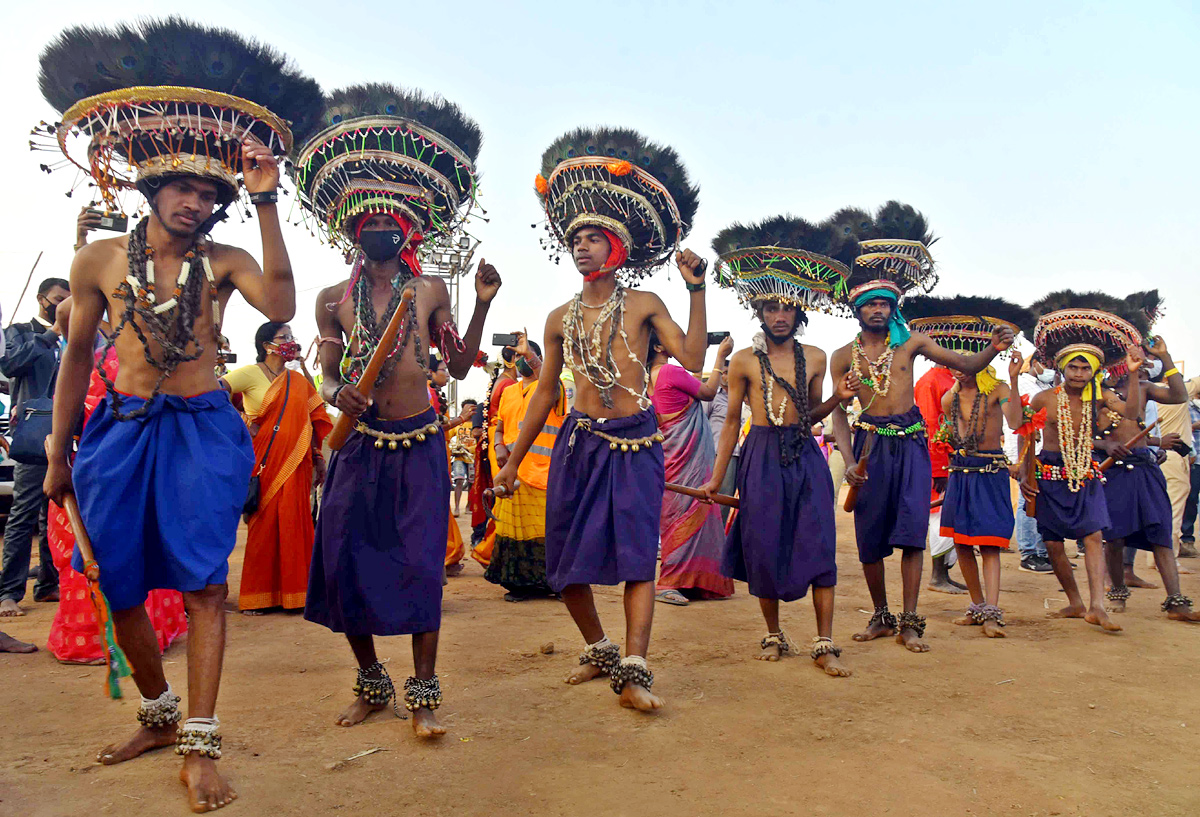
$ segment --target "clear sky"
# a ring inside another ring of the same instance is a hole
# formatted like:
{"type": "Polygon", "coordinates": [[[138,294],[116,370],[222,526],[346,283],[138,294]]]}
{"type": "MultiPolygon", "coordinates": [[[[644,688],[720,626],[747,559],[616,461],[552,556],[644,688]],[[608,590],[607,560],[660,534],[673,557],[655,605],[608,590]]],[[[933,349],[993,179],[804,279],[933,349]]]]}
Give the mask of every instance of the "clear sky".
{"type": "MultiPolygon", "coordinates": [[[[294,2],[122,3],[117,6],[61,0],[52,8],[24,3],[7,13],[0,70],[8,80],[0,121],[6,165],[0,295],[6,321],[38,251],[46,251],[34,279],[67,274],[80,199],[65,199],[71,173],[43,175],[27,146],[29,127],[56,115],[36,90],[37,58],[42,47],[65,25],[176,13],[259,37],[286,52],[327,89],[365,81],[387,81],[445,95],[481,124],[485,139],[479,162],[488,223],[475,223],[483,255],[505,279],[484,335],[526,327],[540,338],[547,311],[577,292],[579,278],[567,261],[555,267],[538,247],[540,211],[531,186],[545,146],[569,127],[599,123],[633,127],[676,148],[701,189],[699,213],[686,245],[711,256],[710,238],[726,224],[788,212],[817,221],[844,204],[869,208],[893,197],[922,209],[941,238],[933,248],[942,276],[936,294],[992,294],[1027,303],[1056,288],[1100,289],[1117,296],[1157,286],[1168,309],[1158,328],[1192,376],[1200,372],[1200,321],[1196,317],[1200,260],[1189,248],[1200,226],[1200,55],[1200,7],[1191,2],[827,3],[610,2],[585,8],[557,2],[385,4],[294,2]]],[[[340,256],[296,226],[284,228],[300,294],[295,329],[305,345],[315,335],[314,290],[346,276],[340,256]]],[[[740,348],[757,328],[730,293],[709,287],[709,328],[732,331],[740,348]]],[[[226,331],[244,361],[252,357],[252,335],[262,318],[238,298],[228,312],[226,331]]],[[[849,341],[856,327],[850,321],[815,315],[806,340],[830,350],[849,341]]],[[[686,322],[686,297],[679,273],[662,271],[643,286],[661,294],[681,324],[686,322]]],[[[260,253],[256,221],[217,227],[213,237],[260,253]]],[[[486,383],[475,373],[459,394],[481,396],[486,383]]],[[[34,305],[28,294],[16,315],[26,320],[34,305]]]]}

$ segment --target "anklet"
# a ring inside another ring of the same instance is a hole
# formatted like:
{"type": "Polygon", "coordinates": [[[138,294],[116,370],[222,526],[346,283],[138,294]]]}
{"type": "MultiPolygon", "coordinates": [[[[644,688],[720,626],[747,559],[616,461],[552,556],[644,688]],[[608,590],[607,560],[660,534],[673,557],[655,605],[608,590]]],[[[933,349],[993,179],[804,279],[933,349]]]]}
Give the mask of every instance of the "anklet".
{"type": "Polygon", "coordinates": [[[168,682],[167,689],[156,698],[152,699],[142,698],[136,717],[142,726],[152,729],[160,728],[178,723],[181,717],[178,707],[181,698],[174,694],[168,682]]]}
{"type": "Polygon", "coordinates": [[[179,729],[175,751],[177,755],[185,756],[191,752],[195,752],[204,757],[219,761],[221,757],[221,736],[219,732],[219,721],[215,716],[211,718],[189,718],[179,729]]]}
{"type": "Polygon", "coordinates": [[[589,644],[579,658],[580,666],[590,664],[597,667],[602,673],[610,676],[621,660],[620,646],[612,642],[606,637],[593,644],[589,644]]]}
{"type": "Polygon", "coordinates": [[[1190,608],[1194,604],[1192,599],[1180,593],[1170,594],[1162,604],[1162,610],[1165,612],[1170,612],[1175,609],[1182,608],[1190,608]]]}
{"type": "Polygon", "coordinates": [[[405,682],[405,708],[413,712],[422,707],[432,710],[438,709],[442,703],[443,699],[438,677],[436,673],[431,679],[420,679],[414,676],[408,677],[405,682]]]}
{"type": "Polygon", "coordinates": [[[899,628],[902,632],[905,629],[912,629],[917,635],[919,639],[924,637],[926,626],[926,618],[914,612],[903,611],[898,618],[899,628]]]}
{"type": "Polygon", "coordinates": [[[1003,610],[995,605],[982,605],[980,611],[981,616],[980,623],[987,621],[993,621],[1001,627],[1006,626],[1003,617],[1003,610]]]}
{"type": "Polygon", "coordinates": [[[791,652],[792,647],[787,637],[781,629],[778,633],[770,633],[760,641],[761,648],[765,650],[769,647],[774,646],[780,649],[781,654],[791,652]]]}
{"type": "Polygon", "coordinates": [[[877,606],[874,613],[868,623],[868,627],[872,626],[879,623],[888,628],[893,630],[897,629],[897,620],[895,616],[891,614],[887,605],[877,606]]]}
{"type": "Polygon", "coordinates": [[[377,661],[366,669],[358,668],[356,681],[352,688],[355,697],[361,697],[369,704],[375,706],[386,705],[390,700],[395,715],[400,718],[406,718],[399,711],[396,698],[394,685],[382,663],[377,661]],[[375,678],[369,676],[376,670],[381,677],[375,678]]]}
{"type": "Polygon", "coordinates": [[[832,654],[835,658],[839,658],[842,652],[841,648],[835,646],[831,638],[818,636],[812,639],[813,646],[810,653],[812,660],[817,660],[821,655],[832,654]]]}
{"type": "Polygon", "coordinates": [[[1131,592],[1127,586],[1115,586],[1106,592],[1106,599],[1112,601],[1127,601],[1131,596],[1131,592]]]}
{"type": "Polygon", "coordinates": [[[975,624],[981,624],[984,620],[983,612],[985,608],[984,604],[971,603],[966,610],[966,615],[971,618],[975,624]]]}
{"type": "Polygon", "coordinates": [[[611,687],[616,694],[620,694],[627,683],[631,683],[640,686],[649,691],[653,684],[654,674],[648,669],[646,660],[643,656],[632,655],[624,658],[610,673],[611,687]]]}

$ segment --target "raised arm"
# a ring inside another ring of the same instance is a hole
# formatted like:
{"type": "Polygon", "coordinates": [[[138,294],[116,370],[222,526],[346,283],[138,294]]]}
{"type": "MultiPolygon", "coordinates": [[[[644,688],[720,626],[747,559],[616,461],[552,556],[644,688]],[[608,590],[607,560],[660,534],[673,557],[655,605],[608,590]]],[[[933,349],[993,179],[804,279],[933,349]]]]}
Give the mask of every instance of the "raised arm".
{"type": "Polygon", "coordinates": [[[1019,383],[1019,376],[1023,366],[1023,357],[1018,349],[1011,349],[1008,371],[1009,375],[1009,386],[1005,389],[1006,394],[999,399],[1004,400],[1002,407],[1003,414],[1010,429],[1015,430],[1024,424],[1024,409],[1022,405],[1019,383]]]}
{"type": "Polygon", "coordinates": [[[718,346],[713,370],[707,380],[702,382],[697,394],[697,399],[704,401],[712,401],[716,396],[719,390],[725,362],[733,350],[732,336],[726,336],[718,346]]]}
{"type": "Polygon", "coordinates": [[[913,333],[912,338],[915,343],[913,353],[922,355],[938,364],[969,374],[973,374],[983,370],[989,365],[996,355],[1010,347],[1014,340],[1014,335],[1010,328],[1000,325],[993,330],[991,341],[987,347],[973,355],[964,355],[942,348],[924,333],[913,333]]]}
{"type": "MultiPolygon", "coordinates": [[[[263,262],[262,269],[250,254],[240,249],[228,248],[230,264],[230,282],[243,296],[249,304],[258,310],[271,321],[286,322],[294,318],[296,306],[295,289],[290,261],[283,238],[276,203],[264,202],[255,205],[263,245],[263,262]]],[[[257,141],[246,141],[242,149],[245,187],[251,193],[268,193],[278,190],[279,170],[277,162],[271,151],[257,141]]]]}
{"type": "Polygon", "coordinates": [[[1181,404],[1187,402],[1188,398],[1187,387],[1182,375],[1176,367],[1162,337],[1158,335],[1154,340],[1154,344],[1146,349],[1148,355],[1159,360],[1163,367],[1163,384],[1147,383],[1144,388],[1146,399],[1162,404],[1181,404]]]}
{"type": "Polygon", "coordinates": [[[560,377],[563,365],[563,341],[561,327],[561,310],[554,310],[547,320],[544,338],[545,355],[538,382],[526,413],[524,426],[509,453],[509,460],[493,478],[496,489],[506,491],[510,496],[515,487],[517,469],[543,427],[558,398],[562,387],[560,377]]]}
{"type": "MultiPolygon", "coordinates": [[[[501,277],[494,267],[481,258],[474,277],[476,300],[471,319],[465,333],[461,335],[463,346],[461,352],[448,336],[441,345],[450,375],[460,380],[468,375],[479,351],[484,325],[491,303],[501,286],[501,277]]],[[[431,314],[431,337],[439,341],[442,327],[448,324],[453,327],[453,320],[448,291],[441,279],[431,278],[430,283],[435,287],[436,305],[431,314]]]]}
{"type": "Polygon", "coordinates": [[[1122,412],[1125,418],[1136,422],[1141,418],[1143,407],[1143,397],[1139,370],[1145,359],[1140,347],[1134,347],[1129,350],[1126,357],[1126,364],[1128,368],[1129,376],[1127,380],[1127,393],[1122,412]]]}
{"type": "Polygon", "coordinates": [[[689,249],[676,253],[676,262],[690,292],[689,324],[686,334],[670,316],[660,298],[650,293],[652,308],[650,314],[650,320],[661,344],[686,370],[697,371],[702,369],[707,348],[707,324],[704,287],[704,272],[700,271],[701,259],[689,249]]]}
{"type": "MultiPolygon", "coordinates": [[[[718,442],[716,457],[711,478],[703,489],[709,497],[719,492],[740,433],[741,424],[738,420],[738,415],[731,414],[724,423],[718,442]]],[[[728,389],[730,408],[742,405],[747,391],[753,358],[752,352],[747,349],[735,354],[730,362],[728,389]]]]}
{"type": "Polygon", "coordinates": [[[106,307],[105,297],[98,284],[105,261],[112,250],[101,244],[84,247],[74,256],[70,276],[73,303],[70,313],[71,323],[67,343],[60,362],[53,407],[52,432],[47,445],[48,466],[44,484],[44,493],[61,506],[64,495],[71,491],[71,475],[69,463],[73,433],[87,394],[93,363],[93,344],[106,307]]]}

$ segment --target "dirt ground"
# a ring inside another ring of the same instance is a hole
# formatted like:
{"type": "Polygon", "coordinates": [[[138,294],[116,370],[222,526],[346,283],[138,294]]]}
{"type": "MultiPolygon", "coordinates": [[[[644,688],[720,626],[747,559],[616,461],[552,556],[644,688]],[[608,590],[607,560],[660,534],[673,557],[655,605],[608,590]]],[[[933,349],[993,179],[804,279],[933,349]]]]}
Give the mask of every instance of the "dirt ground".
{"type": "MultiPolygon", "coordinates": [[[[1136,590],[1120,634],[1108,635],[1080,621],[1046,621],[1045,605],[1063,597],[1053,577],[1018,572],[1016,554],[1004,556],[1003,586],[1009,638],[995,641],[949,622],[967,603],[960,597],[922,593],[932,652],[915,656],[888,639],[859,645],[849,635],[866,621],[871,606],[855,555],[851,518],[839,511],[840,569],[835,634],[853,678],[828,679],[805,656],[771,664],[751,660],[764,631],[756,603],[741,584],[732,600],[657,607],[650,661],[667,709],[650,716],[621,709],[603,680],[572,688],[561,680],[575,664],[582,642],[561,603],[548,601],[507,604],[473,561],[447,588],[439,665],[446,702],[438,714],[451,732],[438,743],[417,743],[407,722],[379,713],[357,728],[335,728],[333,719],[349,701],[354,662],[341,638],[294,615],[240,616],[230,599],[229,641],[219,707],[226,757],[220,763],[241,794],[229,815],[371,814],[386,815],[770,815],[1178,815],[1200,806],[1196,759],[1200,729],[1200,626],[1168,622],[1158,610],[1162,591],[1136,590]],[[538,649],[553,641],[553,655],[538,649]]],[[[30,603],[27,618],[0,621],[0,629],[44,648],[33,656],[0,655],[0,815],[167,815],[187,813],[175,755],[164,750],[113,768],[93,764],[98,747],[133,730],[137,693],[130,680],[119,703],[104,697],[101,668],[59,665],[44,647],[54,606],[30,603]]],[[[380,639],[380,654],[399,683],[411,670],[408,638],[380,639]]],[[[802,643],[815,633],[808,599],[785,606],[784,625],[802,643]]],[[[618,589],[597,588],[599,610],[614,639],[624,636],[618,589]]],[[[166,653],[168,679],[184,693],[186,644],[180,641],[166,653]]],[[[899,599],[899,561],[888,564],[890,597],[899,599]]],[[[241,546],[232,559],[231,596],[239,585],[241,546]]],[[[1200,576],[1188,575],[1183,591],[1200,598],[1200,576]]]]}

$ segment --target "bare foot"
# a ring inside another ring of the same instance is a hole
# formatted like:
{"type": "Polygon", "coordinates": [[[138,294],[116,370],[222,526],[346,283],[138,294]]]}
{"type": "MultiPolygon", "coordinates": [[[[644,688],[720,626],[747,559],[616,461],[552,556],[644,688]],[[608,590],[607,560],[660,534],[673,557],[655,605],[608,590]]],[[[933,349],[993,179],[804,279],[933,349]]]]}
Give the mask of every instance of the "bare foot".
{"type": "Polygon", "coordinates": [[[815,660],[816,665],[822,668],[827,675],[838,677],[848,677],[852,674],[852,670],[844,666],[836,656],[832,653],[826,653],[819,656],[815,660]]]}
{"type": "Polygon", "coordinates": [[[1099,626],[1105,630],[1111,632],[1121,631],[1122,627],[1111,620],[1102,606],[1090,610],[1085,614],[1084,618],[1087,623],[1099,626]]]}
{"type": "Polygon", "coordinates": [[[1106,599],[1105,604],[1105,608],[1108,612],[1117,613],[1122,613],[1126,612],[1126,601],[1123,599],[1106,599]]]}
{"type": "Polygon", "coordinates": [[[881,637],[893,635],[895,632],[894,628],[888,626],[881,622],[877,621],[869,624],[866,630],[855,634],[851,637],[854,641],[863,642],[869,641],[881,637]]]}
{"type": "Polygon", "coordinates": [[[930,648],[912,628],[903,628],[896,636],[896,642],[902,644],[910,651],[920,653],[928,652],[930,648]]]}
{"type": "Polygon", "coordinates": [[[107,746],[98,753],[97,762],[106,765],[114,765],[131,759],[153,749],[175,745],[177,737],[177,728],[175,724],[156,728],[140,727],[128,742],[119,746],[115,744],[107,746]]]}
{"type": "Polygon", "coordinates": [[[1177,570],[1179,574],[1184,575],[1191,575],[1195,573],[1193,569],[1185,567],[1181,565],[1177,565],[1177,570]]]}
{"type": "Polygon", "coordinates": [[[954,595],[964,595],[967,591],[965,586],[959,584],[948,578],[940,578],[936,579],[932,579],[926,588],[931,591],[954,595]]]}
{"type": "Polygon", "coordinates": [[[0,602],[0,617],[18,617],[27,615],[25,612],[13,599],[6,599],[0,602]]]}
{"type": "Polygon", "coordinates": [[[1200,612],[1195,612],[1189,607],[1187,608],[1175,608],[1167,613],[1167,617],[1172,620],[1191,622],[1196,622],[1200,621],[1200,612]]]}
{"type": "Polygon", "coordinates": [[[781,650],[778,644],[771,644],[761,649],[760,653],[757,657],[758,660],[769,661],[773,662],[781,660],[781,650]]]}
{"type": "Polygon", "coordinates": [[[464,569],[464,565],[461,561],[457,563],[446,567],[445,572],[446,576],[451,577],[460,576],[464,569]]]}
{"type": "Polygon", "coordinates": [[[184,764],[180,772],[180,780],[187,786],[191,810],[195,813],[203,813],[223,807],[237,799],[237,794],[229,783],[223,779],[217,770],[215,761],[210,758],[204,757],[194,751],[185,756],[184,764]]]}
{"type": "Polygon", "coordinates": [[[998,622],[991,620],[987,620],[982,624],[984,636],[991,638],[1005,638],[1006,634],[1004,629],[998,622]]]}
{"type": "Polygon", "coordinates": [[[440,736],[446,734],[446,729],[437,722],[435,712],[422,706],[413,713],[412,725],[415,733],[418,737],[427,738],[440,736]]]}
{"type": "Polygon", "coordinates": [[[38,650],[37,646],[33,644],[20,641],[0,631],[0,652],[15,653],[32,653],[38,650]]]}
{"type": "Polygon", "coordinates": [[[92,666],[107,666],[107,661],[104,657],[94,659],[85,661],[83,661],[58,659],[60,664],[69,665],[92,666]]]}
{"type": "Polygon", "coordinates": [[[1155,589],[1159,586],[1139,577],[1131,570],[1126,572],[1125,577],[1125,586],[1134,588],[1155,589]]]}
{"type": "Polygon", "coordinates": [[[347,727],[355,725],[365,720],[367,716],[373,712],[386,709],[389,704],[369,704],[361,694],[352,703],[335,721],[336,725],[347,727]]]}
{"type": "Polygon", "coordinates": [[[619,701],[622,707],[635,709],[645,712],[657,710],[664,706],[664,701],[642,686],[632,683],[626,683],[621,693],[619,701]]]}
{"type": "Polygon", "coordinates": [[[1082,605],[1078,606],[1069,605],[1059,610],[1050,612],[1046,614],[1047,618],[1060,619],[1070,618],[1072,619],[1084,617],[1087,611],[1082,605]]]}
{"type": "Polygon", "coordinates": [[[582,664],[565,678],[564,682],[571,685],[578,685],[594,679],[604,674],[602,670],[593,664],[582,664]]]}
{"type": "Polygon", "coordinates": [[[952,620],[952,624],[960,626],[978,626],[981,622],[977,621],[974,616],[973,616],[968,613],[952,620]]]}

